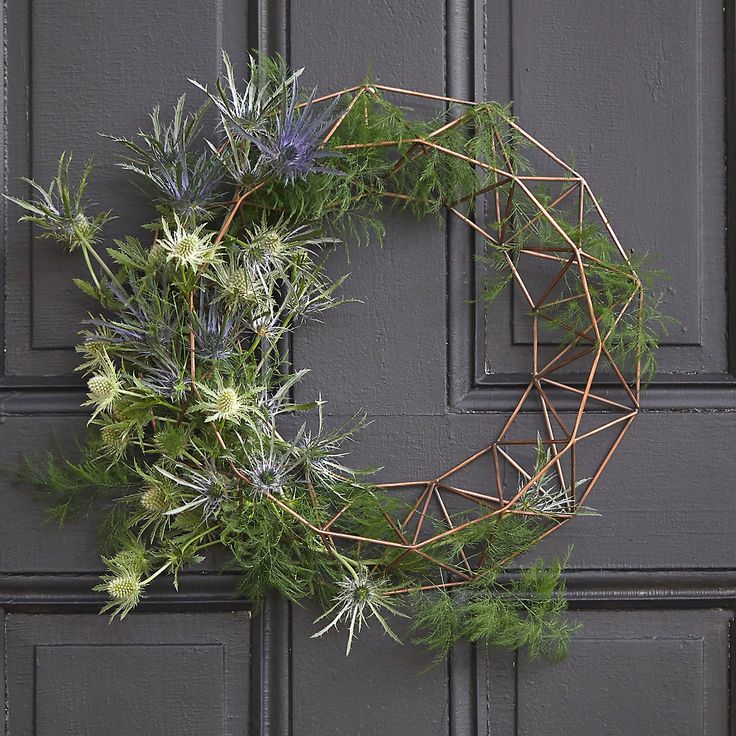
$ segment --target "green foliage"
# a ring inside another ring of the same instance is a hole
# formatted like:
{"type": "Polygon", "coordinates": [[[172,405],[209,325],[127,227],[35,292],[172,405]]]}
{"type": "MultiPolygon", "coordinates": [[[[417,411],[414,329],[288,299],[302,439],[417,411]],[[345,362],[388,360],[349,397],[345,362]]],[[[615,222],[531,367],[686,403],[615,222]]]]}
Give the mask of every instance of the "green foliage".
{"type": "Polygon", "coordinates": [[[492,647],[517,649],[524,647],[532,658],[541,654],[555,661],[566,657],[571,637],[578,626],[564,617],[567,608],[564,593],[564,583],[561,577],[562,563],[556,562],[547,567],[540,561],[502,580],[494,574],[480,576],[474,583],[454,593],[442,589],[416,595],[412,630],[416,640],[436,652],[438,658],[443,657],[460,637],[492,647]]]}
{"type": "Polygon", "coordinates": [[[101,454],[98,445],[94,441],[80,449],[80,459],[76,461],[68,459],[60,450],[48,453],[44,458],[34,457],[25,457],[18,469],[19,479],[29,482],[43,490],[47,500],[50,515],[61,524],[72,516],[85,513],[96,503],[102,499],[111,498],[121,495],[134,479],[123,464],[111,463],[101,454]]]}
{"type": "MultiPolygon", "coordinates": [[[[52,513],[60,522],[103,501],[112,507],[100,533],[108,571],[97,588],[109,597],[105,609],[122,618],[138,604],[152,580],[165,573],[177,586],[179,572],[201,561],[209,548],[223,549],[242,580],[240,593],[257,602],[274,590],[296,602],[312,597],[322,605],[327,623],[317,634],[345,625],[349,642],[371,618],[393,637],[389,616],[403,615],[405,592],[413,603],[415,636],[442,654],[461,636],[493,646],[527,647],[531,654],[563,654],[573,627],[562,617],[565,605],[560,563],[532,566],[505,578],[511,560],[532,548],[560,511],[546,476],[512,510],[478,519],[456,513],[449,520],[457,531],[443,535],[448,519],[423,511],[425,531],[439,538],[406,550],[411,506],[345,464],[346,444],[363,423],[359,415],[342,427],[325,426],[321,397],[297,404],[293,390],[307,371],[292,371],[282,349],[291,330],[340,303],[341,280],[328,277],[326,256],[342,239],[350,245],[384,237],[381,213],[387,204],[423,217],[461,206],[471,216],[477,190],[498,184],[506,171],[524,172],[523,141],[506,109],[492,102],[470,107],[454,124],[416,119],[412,111],[389,102],[371,83],[321,106],[296,86],[301,71],[290,73],[280,59],[250,58],[248,81],[241,87],[229,59],[224,57],[225,74],[212,89],[198,83],[220,120],[205,142],[202,138],[205,106],[187,114],[183,95],[168,122],[154,109],[149,130],[132,139],[112,137],[125,150],[122,164],[148,192],[161,218],[144,226],[153,233],[150,245],[129,236],[98,252],[108,214],[88,215],[83,196],[91,166],[84,167],[78,187],[69,184],[70,157],[62,154],[56,176],[47,189],[29,181],[35,200],[11,199],[27,213],[22,217],[70,250],[81,250],[91,279],[75,281],[100,307],[85,320],[78,349],[88,388],[90,438],[75,463],[58,454],[25,463],[26,476],[49,491],[52,513]],[[285,413],[305,417],[294,437],[282,437],[279,419],[285,413]]],[[[648,362],[657,341],[657,306],[643,296],[644,323],[633,310],[621,318],[617,305],[645,294],[632,262],[616,262],[609,242],[596,229],[568,226],[560,213],[563,231],[594,256],[587,283],[606,346],[615,356],[648,362]]],[[[483,258],[492,273],[486,296],[495,296],[509,283],[520,249],[532,240],[554,246],[563,236],[522,205],[515,205],[496,226],[512,233],[495,248],[489,241],[483,258]]],[[[544,311],[550,326],[585,330],[587,301],[570,300],[544,311]]],[[[580,288],[572,269],[562,286],[570,293],[580,288]]],[[[538,469],[550,459],[540,442],[538,469]]]]}

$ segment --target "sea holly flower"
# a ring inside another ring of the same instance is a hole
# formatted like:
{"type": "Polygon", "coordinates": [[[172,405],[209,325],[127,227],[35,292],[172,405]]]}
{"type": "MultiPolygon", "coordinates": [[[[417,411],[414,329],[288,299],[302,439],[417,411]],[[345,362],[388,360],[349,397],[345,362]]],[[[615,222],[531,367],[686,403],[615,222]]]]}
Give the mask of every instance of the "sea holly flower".
{"type": "Polygon", "coordinates": [[[21,178],[24,182],[32,187],[36,195],[36,200],[28,201],[4,195],[10,201],[24,209],[29,213],[21,217],[21,221],[30,222],[41,230],[40,237],[53,239],[72,250],[80,246],[89,247],[97,241],[102,227],[112,217],[108,211],[91,218],[85,213],[83,197],[89,175],[92,169],[91,160],[84,168],[76,192],[72,193],[69,183],[69,170],[72,158],[63,153],[58,162],[57,174],[46,190],[31,179],[21,178]]]}
{"type": "Polygon", "coordinates": [[[198,358],[210,361],[224,360],[230,357],[235,353],[241,332],[238,326],[239,322],[233,312],[226,313],[222,303],[209,297],[207,291],[201,291],[198,308],[198,315],[194,330],[195,334],[195,351],[198,358]]]}
{"type": "Polygon", "coordinates": [[[214,233],[202,234],[206,224],[201,224],[193,229],[189,230],[175,213],[173,231],[164,217],[162,221],[163,236],[159,241],[161,246],[166,253],[167,262],[173,261],[180,268],[196,270],[206,263],[211,263],[214,259],[217,248],[211,244],[214,233]]]}
{"type": "Polygon", "coordinates": [[[239,90],[233,67],[227,52],[222,52],[225,73],[216,83],[216,92],[211,92],[208,87],[194,80],[189,80],[207,95],[220,113],[222,125],[227,130],[242,135],[263,130],[270,115],[276,111],[287,89],[302,73],[303,68],[289,74],[283,62],[274,61],[264,56],[256,58],[250,54],[248,58],[249,79],[245,83],[243,93],[239,90]]]}
{"type": "Polygon", "coordinates": [[[281,326],[277,317],[271,313],[262,313],[253,316],[248,322],[248,326],[251,332],[261,338],[266,339],[272,342],[276,342],[288,329],[281,326]]]}
{"type": "Polygon", "coordinates": [[[102,608],[101,613],[112,609],[111,618],[118,614],[122,618],[139,603],[146,585],[152,578],[146,580],[142,579],[147,570],[148,565],[143,547],[135,541],[132,545],[111,558],[102,558],[109,570],[109,574],[102,576],[102,582],[92,589],[108,594],[109,602],[102,608]]]}
{"type": "Polygon", "coordinates": [[[109,357],[107,349],[106,335],[93,333],[83,332],[84,337],[83,342],[75,346],[75,351],[84,358],[84,362],[78,366],[75,370],[80,371],[90,371],[94,372],[101,368],[109,357]]]}
{"type": "Polygon", "coordinates": [[[112,413],[116,410],[118,403],[124,396],[135,397],[140,397],[139,393],[127,386],[121,375],[109,357],[105,356],[102,360],[100,366],[88,380],[88,401],[82,405],[94,407],[90,423],[102,412],[112,413]]]}
{"type": "Polygon", "coordinates": [[[223,421],[238,424],[244,423],[253,425],[259,414],[258,407],[253,398],[258,389],[254,388],[247,394],[231,383],[225,383],[220,375],[216,373],[213,386],[202,383],[198,386],[202,399],[194,405],[194,408],[207,414],[204,421],[209,422],[223,421]]]}
{"type": "Polygon", "coordinates": [[[347,574],[336,583],[337,592],[333,599],[334,605],[315,621],[319,621],[334,615],[332,619],[324,628],[312,635],[312,639],[319,637],[333,628],[337,628],[341,623],[347,623],[349,627],[346,655],[349,655],[354,638],[367,623],[370,617],[376,618],[386,633],[397,642],[401,643],[384,618],[385,612],[406,618],[391,602],[391,597],[387,595],[388,587],[384,581],[373,576],[364,565],[360,565],[355,569],[346,561],[347,574]]]}
{"type": "Polygon", "coordinates": [[[265,278],[272,275],[275,270],[277,277],[284,277],[290,269],[295,269],[299,272],[312,271],[315,267],[312,257],[315,250],[340,243],[338,239],[320,235],[318,229],[309,225],[294,226],[287,220],[282,218],[275,222],[268,222],[265,218],[255,224],[240,238],[232,241],[240,247],[241,257],[247,264],[255,269],[265,278]]]}
{"type": "Polygon", "coordinates": [[[191,378],[185,366],[180,366],[169,360],[164,360],[162,365],[148,367],[139,380],[141,386],[172,401],[181,401],[188,392],[191,384],[191,378]]]}
{"type": "Polygon", "coordinates": [[[116,421],[104,423],[100,429],[100,442],[103,453],[116,459],[122,458],[130,444],[132,435],[136,428],[134,422],[129,421],[117,422],[116,421]]]}
{"type": "Polygon", "coordinates": [[[139,131],[138,136],[140,143],[122,137],[105,136],[125,147],[127,154],[119,166],[140,176],[154,192],[154,201],[160,211],[172,212],[185,218],[209,218],[219,196],[219,185],[223,176],[223,170],[217,158],[209,155],[207,150],[194,151],[206,107],[202,107],[192,114],[184,114],[185,97],[183,94],[176,103],[173,118],[170,123],[161,123],[159,106],[150,114],[152,132],[139,131]]]}
{"type": "Polygon", "coordinates": [[[201,509],[203,518],[207,519],[218,514],[223,504],[233,499],[235,488],[234,481],[221,474],[212,464],[208,463],[199,468],[194,468],[181,464],[176,465],[177,474],[172,473],[160,466],[154,466],[157,471],[182,489],[182,495],[189,500],[177,507],[163,512],[168,516],[177,515],[197,509],[201,509]]]}
{"type": "Polygon", "coordinates": [[[172,483],[163,477],[158,482],[151,481],[140,496],[140,503],[144,510],[152,514],[158,515],[162,515],[169,511],[171,507],[172,487],[172,483]]]}
{"type": "Polygon", "coordinates": [[[123,384],[115,366],[106,355],[102,362],[100,369],[91,376],[88,381],[88,395],[89,401],[85,402],[84,406],[95,406],[93,417],[103,411],[111,409],[124,392],[123,384]]]}
{"type": "Polygon", "coordinates": [[[278,263],[282,260],[288,259],[291,250],[290,246],[293,241],[290,237],[291,233],[281,228],[261,225],[252,231],[250,239],[250,250],[255,259],[266,265],[278,263]]]}
{"type": "Polygon", "coordinates": [[[115,608],[115,612],[122,618],[132,609],[136,607],[140,600],[143,590],[142,582],[138,576],[131,574],[115,575],[107,578],[104,584],[95,586],[95,590],[106,592],[111,599],[105,608],[115,608]]]}
{"type": "Polygon", "coordinates": [[[282,496],[287,486],[292,480],[291,472],[296,464],[287,452],[277,452],[272,446],[267,454],[262,453],[253,457],[248,463],[248,467],[244,472],[249,480],[248,490],[257,498],[261,498],[265,496],[282,496]]]}
{"type": "Polygon", "coordinates": [[[257,294],[253,286],[252,280],[248,271],[241,267],[232,270],[228,272],[223,280],[222,285],[224,294],[235,304],[247,304],[257,300],[257,294]]]}
{"type": "Polygon", "coordinates": [[[320,165],[320,160],[338,155],[333,151],[321,149],[326,133],[335,122],[334,104],[325,106],[320,112],[316,112],[314,105],[315,92],[313,91],[305,104],[299,110],[296,103],[297,97],[297,86],[294,80],[282,110],[276,121],[275,128],[258,135],[243,130],[243,136],[258,148],[264,161],[278,177],[289,183],[313,173],[340,173],[335,170],[320,165]]]}
{"type": "Polygon", "coordinates": [[[171,458],[177,459],[183,456],[189,447],[190,439],[188,428],[178,424],[173,423],[165,425],[154,434],[153,441],[153,446],[158,452],[171,458]]]}
{"type": "Polygon", "coordinates": [[[348,454],[341,449],[342,443],[352,438],[355,433],[366,424],[365,415],[356,414],[344,424],[330,431],[325,430],[323,424],[323,403],[320,399],[317,403],[319,422],[316,431],[308,430],[306,424],[302,425],[294,440],[294,453],[299,465],[311,481],[329,486],[338,481],[355,478],[359,472],[344,465],[341,459],[348,454]]]}
{"type": "Polygon", "coordinates": [[[285,464],[283,460],[278,460],[272,456],[261,459],[250,468],[249,476],[251,489],[255,496],[274,495],[281,495],[284,490],[284,486],[287,481],[287,476],[285,472],[285,464]]]}
{"type": "Polygon", "coordinates": [[[209,276],[216,284],[220,293],[218,301],[224,301],[230,306],[237,309],[243,309],[252,308],[259,304],[270,304],[271,298],[268,293],[268,287],[257,270],[247,265],[242,265],[235,263],[216,263],[213,267],[209,276]]]}
{"type": "Polygon", "coordinates": [[[237,465],[239,476],[245,480],[245,492],[258,499],[268,496],[282,496],[289,486],[293,486],[295,482],[301,482],[301,478],[296,478],[293,472],[297,464],[290,451],[289,445],[283,445],[274,434],[274,426],[264,426],[256,441],[249,435],[242,436],[236,429],[235,433],[240,447],[234,452],[232,459],[237,465]]]}

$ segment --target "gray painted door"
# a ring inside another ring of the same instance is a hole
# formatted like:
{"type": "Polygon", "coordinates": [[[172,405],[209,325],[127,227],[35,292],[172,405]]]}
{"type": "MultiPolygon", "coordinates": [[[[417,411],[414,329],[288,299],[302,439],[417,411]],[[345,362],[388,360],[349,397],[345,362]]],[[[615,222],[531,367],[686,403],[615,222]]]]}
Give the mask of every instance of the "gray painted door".
{"type": "MultiPolygon", "coordinates": [[[[96,200],[121,212],[120,231],[140,222],[140,202],[112,165],[111,150],[94,135],[100,130],[130,131],[142,124],[152,103],[170,104],[192,77],[213,79],[222,47],[238,58],[251,46],[283,53],[325,91],[360,81],[369,67],[383,82],[462,97],[512,99],[524,126],[564,156],[571,150],[626,245],[658,253],[671,276],[665,304],[679,322],[664,341],[659,372],[645,398],[645,407],[593,496],[601,516],[576,521],[544,544],[550,553],[576,543],[568,580],[574,614],[584,625],[566,662],[556,667],[462,645],[445,664],[426,671],[429,655],[369,631],[346,660],[340,639],[310,640],[314,611],[273,602],[251,618],[247,604],[231,600],[233,582],[226,576],[188,575],[177,594],[159,587],[138,614],[110,627],[95,614],[100,602],[89,592],[98,571],[93,518],[74,521],[61,532],[44,520],[43,504],[30,490],[2,478],[0,524],[0,615],[4,616],[6,731],[14,736],[80,736],[86,734],[407,734],[668,734],[726,736],[729,726],[729,631],[736,602],[734,408],[734,295],[726,286],[734,249],[736,161],[733,0],[679,0],[338,0],[117,0],[14,0],[5,4],[4,185],[19,193],[18,176],[48,177],[54,156],[63,148],[98,161],[96,200]]],[[[324,393],[336,417],[365,408],[374,420],[355,449],[356,463],[387,465],[386,478],[416,477],[448,467],[498,430],[527,348],[509,301],[488,314],[471,303],[476,283],[471,244],[463,231],[392,216],[383,252],[370,247],[333,259],[335,272],[352,271],[348,292],[365,303],[346,306],[293,338],[294,361],[315,369],[302,391],[324,393]]],[[[82,267],[16,223],[11,211],[4,222],[4,349],[0,393],[0,462],[13,464],[21,453],[42,450],[54,433],[69,444],[84,423],[81,388],[73,375],[75,330],[86,304],[69,283],[82,267]]]]}

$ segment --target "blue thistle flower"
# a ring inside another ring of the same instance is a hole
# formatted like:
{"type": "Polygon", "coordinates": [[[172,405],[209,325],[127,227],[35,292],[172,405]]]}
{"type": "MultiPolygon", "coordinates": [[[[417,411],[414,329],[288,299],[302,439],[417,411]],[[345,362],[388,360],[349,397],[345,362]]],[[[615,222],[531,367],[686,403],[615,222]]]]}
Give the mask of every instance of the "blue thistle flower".
{"type": "MultiPolygon", "coordinates": [[[[157,309],[144,299],[140,300],[127,294],[112,282],[105,284],[120,305],[118,309],[119,319],[91,318],[82,321],[82,325],[96,327],[98,332],[85,335],[85,342],[102,343],[132,349],[142,357],[150,357],[159,350],[161,345],[171,344],[175,334],[174,317],[164,309],[157,309]]],[[[161,303],[157,306],[166,307],[165,303],[161,303]]]]}
{"type": "Polygon", "coordinates": [[[168,517],[192,509],[201,508],[204,520],[218,514],[223,504],[229,501],[234,497],[235,485],[231,480],[223,475],[211,464],[207,463],[200,470],[181,464],[176,465],[181,474],[177,476],[159,466],[154,466],[161,474],[182,488],[182,496],[190,499],[180,506],[165,512],[168,517]]]}
{"type": "Polygon", "coordinates": [[[224,315],[221,302],[207,299],[206,292],[202,292],[199,302],[198,319],[195,331],[195,348],[197,357],[208,360],[220,360],[227,359],[235,353],[235,345],[240,333],[233,315],[224,315]]]}
{"type": "Polygon", "coordinates": [[[161,366],[147,368],[141,379],[142,385],[170,400],[178,401],[182,399],[189,389],[191,379],[185,369],[168,360],[164,360],[161,366]]]}
{"type": "Polygon", "coordinates": [[[185,218],[209,218],[218,198],[218,188],[222,180],[224,171],[218,159],[209,155],[208,150],[195,151],[205,106],[191,114],[184,114],[185,96],[181,96],[175,106],[173,119],[168,124],[161,121],[159,108],[155,107],[150,115],[152,132],[139,131],[140,143],[122,137],[105,136],[127,148],[127,154],[119,165],[143,178],[155,192],[154,201],[160,208],[169,209],[185,218]]]}
{"type": "Polygon", "coordinates": [[[243,131],[243,136],[257,146],[264,160],[278,176],[288,183],[293,183],[296,179],[305,177],[311,173],[340,173],[332,169],[319,165],[319,161],[324,158],[338,155],[337,152],[320,149],[325,136],[334,121],[334,103],[326,107],[320,112],[316,112],[313,103],[315,93],[314,89],[305,105],[298,112],[296,106],[297,88],[294,80],[288,102],[276,121],[275,130],[258,136],[243,131]]]}

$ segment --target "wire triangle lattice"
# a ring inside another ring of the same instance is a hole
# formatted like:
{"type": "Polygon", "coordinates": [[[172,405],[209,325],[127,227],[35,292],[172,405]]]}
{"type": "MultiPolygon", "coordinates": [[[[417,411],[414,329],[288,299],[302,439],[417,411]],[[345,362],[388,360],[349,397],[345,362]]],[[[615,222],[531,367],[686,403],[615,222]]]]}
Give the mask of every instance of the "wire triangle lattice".
{"type": "MultiPolygon", "coordinates": [[[[341,531],[340,519],[348,507],[339,510],[328,523],[316,527],[276,496],[271,500],[331,545],[343,542],[398,548],[401,558],[415,554],[438,565],[438,580],[426,588],[447,588],[468,583],[476,570],[460,544],[454,564],[432,558],[431,547],[473,525],[508,514],[535,516],[545,521],[537,539],[543,539],[579,513],[637,414],[642,380],[641,354],[622,365],[610,340],[622,322],[642,328],[643,286],[600,205],[584,178],[507,116],[502,124],[552,172],[542,176],[522,172],[500,126],[489,133],[496,156],[493,162],[444,147],[441,136],[467,120],[462,114],[441,123],[430,133],[411,139],[337,145],[332,140],[357,105],[379,94],[418,99],[469,110],[475,103],[376,84],[363,84],[312,100],[311,105],[339,100],[346,103],[323,142],[339,152],[363,148],[393,148],[397,152],[394,173],[431,155],[459,158],[483,174],[481,187],[454,200],[442,202],[447,213],[472,230],[480,244],[496,252],[513,283],[518,312],[530,316],[531,373],[518,402],[495,439],[437,477],[378,485],[401,496],[407,505],[401,514],[385,511],[390,533],[380,539],[341,531]],[[627,299],[607,305],[605,319],[591,293],[590,282],[605,282],[606,274],[618,271],[632,282],[627,299]],[[583,232],[595,227],[598,246],[606,245],[606,259],[584,247],[583,232]],[[581,456],[587,461],[585,478],[580,471],[581,456]],[[550,341],[547,326],[558,336],[550,341]],[[569,284],[576,284],[575,293],[569,293],[569,284]],[[536,237],[542,229],[549,237],[536,237]]],[[[386,188],[380,196],[411,206],[411,195],[386,188]]]]}

